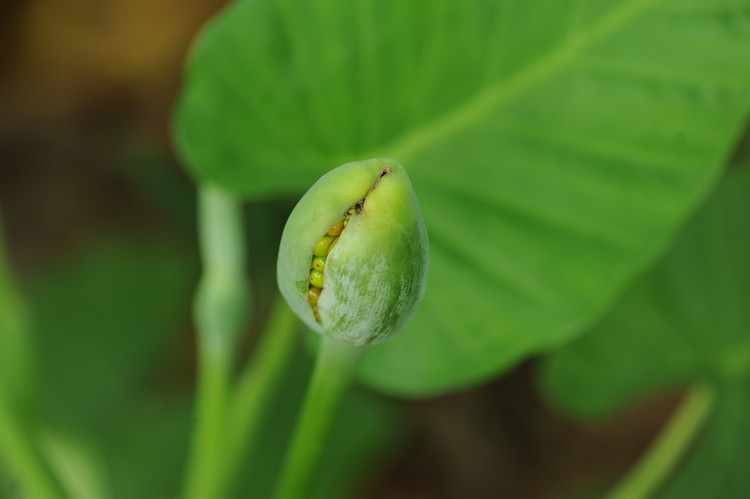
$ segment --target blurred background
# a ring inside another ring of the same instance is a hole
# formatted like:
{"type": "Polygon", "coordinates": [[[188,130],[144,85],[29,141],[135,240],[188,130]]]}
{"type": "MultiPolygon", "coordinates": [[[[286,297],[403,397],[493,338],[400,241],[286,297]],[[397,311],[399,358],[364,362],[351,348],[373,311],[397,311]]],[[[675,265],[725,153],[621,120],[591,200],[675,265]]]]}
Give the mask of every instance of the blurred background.
{"type": "MultiPolygon", "coordinates": [[[[190,305],[199,270],[195,228],[195,186],[178,163],[171,142],[170,121],[191,40],[201,26],[225,4],[221,1],[69,0],[10,0],[0,3],[0,206],[8,259],[32,316],[42,419],[50,427],[50,448],[77,448],[73,460],[108,477],[103,489],[114,497],[173,497],[179,488],[190,431],[196,360],[190,305]]],[[[534,360],[530,360],[495,381],[445,396],[414,401],[382,396],[358,387],[349,399],[342,418],[360,422],[339,431],[327,468],[351,467],[352,483],[321,485],[320,497],[453,499],[471,497],[549,498],[593,493],[627,470],[658,431],[680,399],[679,391],[649,398],[610,418],[586,424],[567,419],[548,406],[534,390],[534,360]]],[[[237,497],[264,497],[270,486],[268,482],[284,447],[312,360],[300,344],[259,455],[249,457],[237,497]]],[[[275,296],[263,290],[275,290],[273,265],[279,233],[295,199],[246,205],[248,239],[274,242],[253,247],[251,276],[255,292],[253,322],[248,331],[245,350],[250,351],[275,296]]],[[[7,471],[0,472],[0,497],[17,497],[17,485],[7,471]]]]}

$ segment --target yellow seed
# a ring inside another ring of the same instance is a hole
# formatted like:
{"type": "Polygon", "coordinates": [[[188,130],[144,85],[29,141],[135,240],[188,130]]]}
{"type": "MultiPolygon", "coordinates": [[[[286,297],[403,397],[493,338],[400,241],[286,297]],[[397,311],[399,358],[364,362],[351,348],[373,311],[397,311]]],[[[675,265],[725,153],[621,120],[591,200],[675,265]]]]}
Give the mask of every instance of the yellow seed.
{"type": "Polygon", "coordinates": [[[353,207],[349,209],[345,216],[345,217],[342,222],[343,226],[342,230],[347,227],[350,221],[350,220],[355,213],[356,209],[353,207]]]}
{"type": "Polygon", "coordinates": [[[309,280],[312,285],[312,286],[316,287],[323,288],[323,279],[324,281],[323,273],[319,272],[313,269],[310,273],[309,280]]]}
{"type": "Polygon", "coordinates": [[[317,244],[313,251],[313,256],[325,256],[334,239],[333,236],[324,235],[321,239],[317,244]]]}
{"type": "Polygon", "coordinates": [[[313,306],[313,310],[316,311],[317,307],[317,303],[322,289],[314,286],[309,286],[307,294],[307,301],[313,306]]]}
{"type": "Polygon", "coordinates": [[[328,230],[327,235],[332,236],[339,236],[341,233],[343,229],[344,225],[344,220],[342,219],[333,226],[328,230]]]}
{"type": "Polygon", "coordinates": [[[334,240],[328,248],[326,255],[330,255],[331,252],[337,243],[339,241],[340,237],[338,237],[334,239],[334,240]]]}
{"type": "Polygon", "coordinates": [[[322,272],[324,271],[326,264],[326,257],[320,256],[316,257],[314,257],[312,261],[312,269],[322,272]]]}

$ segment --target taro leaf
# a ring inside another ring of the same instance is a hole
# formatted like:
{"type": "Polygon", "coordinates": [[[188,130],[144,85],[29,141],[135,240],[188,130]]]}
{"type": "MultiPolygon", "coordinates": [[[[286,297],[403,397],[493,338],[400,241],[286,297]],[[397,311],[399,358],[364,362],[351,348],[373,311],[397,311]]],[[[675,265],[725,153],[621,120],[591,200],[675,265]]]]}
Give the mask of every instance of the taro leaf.
{"type": "Polygon", "coordinates": [[[177,143],[185,163],[198,181],[214,183],[252,199],[301,194],[323,173],[344,162],[383,155],[399,159],[410,173],[431,236],[431,270],[424,304],[403,334],[373,349],[363,368],[364,381],[385,391],[413,395],[434,393],[480,381],[532,353],[564,343],[603,312],[630,279],[657,258],[688,213],[705,196],[732,146],[750,105],[750,1],[718,2],[714,0],[506,1],[321,0],[316,2],[255,0],[235,3],[209,26],[196,43],[176,118],[177,143]]]}
{"type": "Polygon", "coordinates": [[[693,455],[666,491],[667,498],[745,497],[750,489],[750,476],[747,472],[750,453],[750,307],[750,190],[750,168],[731,173],[709,202],[679,237],[674,248],[654,271],[631,287],[611,313],[590,333],[551,355],[542,367],[542,385],[550,398],[562,408],[576,415],[589,417],[604,415],[647,393],[701,382],[714,385],[717,396],[709,424],[693,455]]]}
{"type": "Polygon", "coordinates": [[[91,247],[53,269],[47,269],[27,286],[27,297],[36,335],[44,417],[71,438],[81,438],[103,462],[113,482],[112,497],[167,497],[174,496],[186,452],[189,427],[188,398],[185,393],[164,393],[165,362],[172,358],[169,352],[181,327],[187,323],[196,272],[187,256],[176,249],[148,243],[119,241],[91,247]]]}

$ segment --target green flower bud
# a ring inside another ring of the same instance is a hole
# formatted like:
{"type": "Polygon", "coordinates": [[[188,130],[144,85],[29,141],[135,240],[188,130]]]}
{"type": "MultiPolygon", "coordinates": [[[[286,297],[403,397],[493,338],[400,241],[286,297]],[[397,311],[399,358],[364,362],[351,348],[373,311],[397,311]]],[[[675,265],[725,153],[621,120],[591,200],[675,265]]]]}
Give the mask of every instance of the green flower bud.
{"type": "Polygon", "coordinates": [[[280,291],[296,314],[315,331],[357,345],[378,343],[397,333],[405,326],[420,304],[425,288],[429,256],[429,247],[427,233],[417,200],[406,172],[399,162],[389,159],[372,159],[343,165],[320,178],[301,199],[290,215],[282,235],[277,266],[277,275],[280,291]],[[323,269],[319,271],[321,258],[325,255],[323,269]]]}

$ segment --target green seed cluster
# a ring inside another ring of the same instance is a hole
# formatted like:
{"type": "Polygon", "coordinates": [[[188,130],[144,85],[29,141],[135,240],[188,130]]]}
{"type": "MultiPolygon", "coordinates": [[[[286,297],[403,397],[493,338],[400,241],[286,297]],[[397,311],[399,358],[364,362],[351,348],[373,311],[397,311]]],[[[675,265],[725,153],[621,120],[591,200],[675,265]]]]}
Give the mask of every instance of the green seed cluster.
{"type": "Polygon", "coordinates": [[[308,289],[307,296],[307,300],[311,305],[315,319],[319,324],[321,320],[318,310],[318,301],[324,286],[324,272],[327,258],[337,243],[341,235],[347,226],[351,218],[355,213],[356,209],[353,207],[346,212],[344,217],[331,227],[315,246],[313,253],[310,269],[309,279],[310,283],[308,289]]]}

